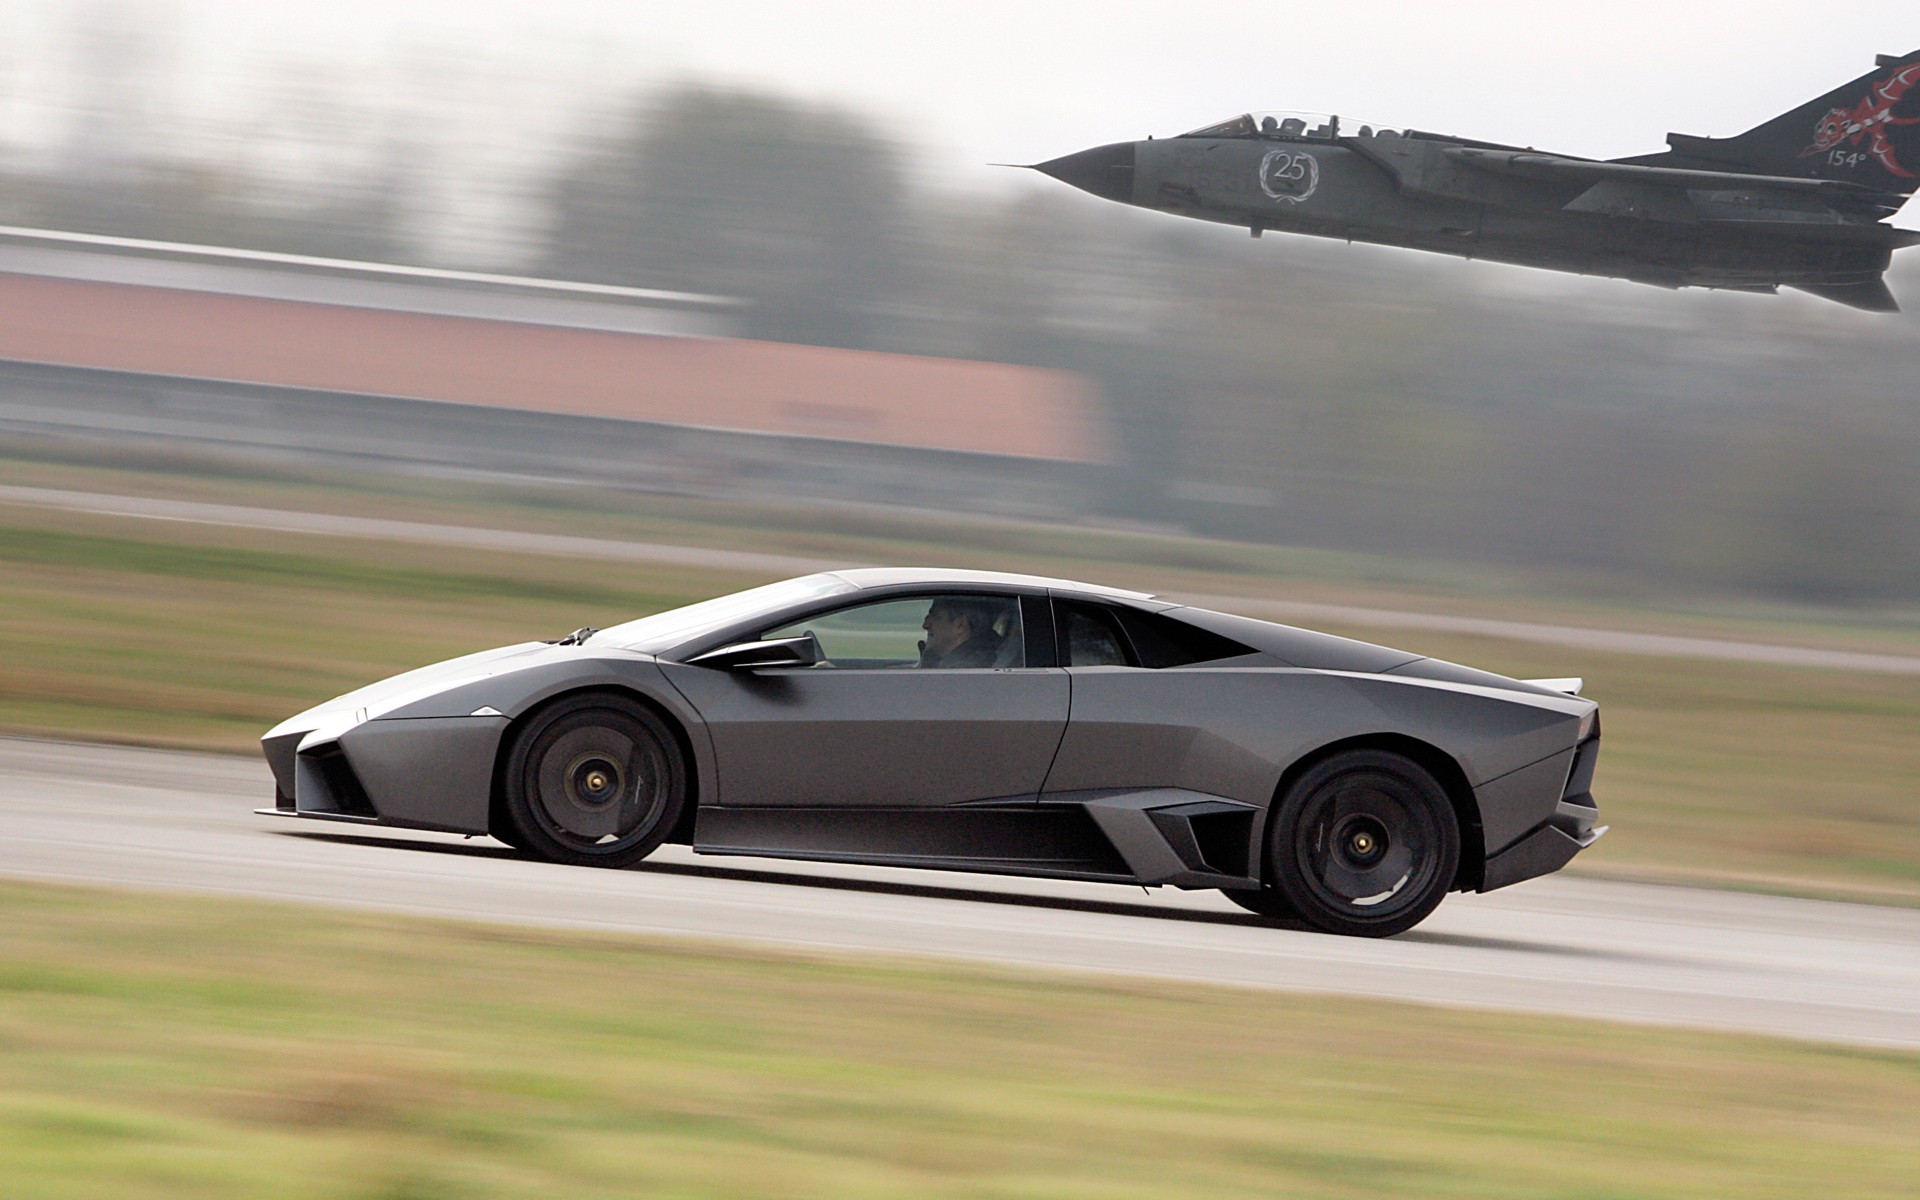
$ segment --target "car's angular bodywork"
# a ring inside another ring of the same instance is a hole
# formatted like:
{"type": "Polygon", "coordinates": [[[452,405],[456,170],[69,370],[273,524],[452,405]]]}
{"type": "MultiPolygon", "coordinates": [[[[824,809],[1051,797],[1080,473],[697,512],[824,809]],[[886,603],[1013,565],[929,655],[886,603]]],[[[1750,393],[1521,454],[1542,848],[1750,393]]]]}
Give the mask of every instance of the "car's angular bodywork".
{"type": "MultiPolygon", "coordinates": [[[[1319,766],[1387,762],[1388,784],[1324,803],[1320,829],[1343,829],[1366,854],[1343,862],[1361,875],[1442,870],[1437,890],[1489,890],[1558,869],[1600,834],[1591,788],[1599,734],[1596,704],[1571,693],[1578,681],[1520,681],[1377,646],[1090,585],[996,573],[881,568],[807,577],[552,643],[531,642],[446,661],[341,696],[280,724],[262,740],[278,786],[274,813],[501,837],[541,853],[543,822],[584,862],[637,828],[588,787],[617,786],[623,741],[605,755],[565,742],[548,763],[537,734],[556,712],[597,705],[642,719],[661,756],[677,794],[654,806],[652,840],[686,841],[697,851],[981,871],[1268,894],[1275,916],[1300,908],[1274,893],[1290,870],[1269,823],[1319,766]],[[930,638],[943,607],[972,612],[970,628],[999,661],[940,668],[926,649],[899,651],[895,625],[925,609],[930,638]],[[1399,830],[1400,815],[1420,810],[1418,787],[1445,794],[1440,832],[1428,815],[1399,830]],[[1415,783],[1396,801],[1395,770],[1415,783]]],[[[1346,893],[1366,889],[1304,845],[1346,893]]]]}

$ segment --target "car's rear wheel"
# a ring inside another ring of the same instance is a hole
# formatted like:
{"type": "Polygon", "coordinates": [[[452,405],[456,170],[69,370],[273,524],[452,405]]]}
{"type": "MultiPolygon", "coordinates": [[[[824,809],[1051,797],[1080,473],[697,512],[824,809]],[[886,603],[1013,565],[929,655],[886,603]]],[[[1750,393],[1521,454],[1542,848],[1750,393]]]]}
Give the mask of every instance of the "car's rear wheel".
{"type": "Polygon", "coordinates": [[[633,701],[610,695],[584,695],[565,699],[535,715],[513,741],[502,780],[509,842],[546,859],[582,865],[621,867],[642,860],[658,846],[679,821],[688,789],[686,763],[672,732],[658,716],[633,701]]]}
{"type": "Polygon", "coordinates": [[[529,849],[524,839],[510,821],[495,822],[494,827],[491,831],[491,836],[517,851],[525,852],[529,849]]]}
{"type": "Polygon", "coordinates": [[[1310,768],[1286,791],[1270,824],[1267,858],[1268,881],[1303,921],[1324,931],[1351,936],[1389,936],[1412,928],[1432,912],[1451,888],[1461,855],[1458,822],[1444,790],[1426,770],[1403,756],[1376,749],[1339,753],[1310,768]]]}
{"type": "Polygon", "coordinates": [[[1222,895],[1243,909],[1260,916],[1277,919],[1298,919],[1298,913],[1282,892],[1270,885],[1259,889],[1221,889],[1222,895]]]}

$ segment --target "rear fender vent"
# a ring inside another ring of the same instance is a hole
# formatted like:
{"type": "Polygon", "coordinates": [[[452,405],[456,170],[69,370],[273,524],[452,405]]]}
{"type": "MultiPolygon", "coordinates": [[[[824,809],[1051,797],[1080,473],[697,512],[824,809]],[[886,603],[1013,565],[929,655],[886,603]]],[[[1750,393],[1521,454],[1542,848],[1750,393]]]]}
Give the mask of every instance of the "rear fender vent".
{"type": "Polygon", "coordinates": [[[1255,810],[1242,805],[1214,802],[1202,802],[1151,811],[1150,816],[1155,826],[1189,869],[1236,877],[1250,876],[1250,848],[1255,810]]]}
{"type": "Polygon", "coordinates": [[[1187,818],[1205,866],[1226,875],[1247,876],[1254,874],[1251,868],[1250,856],[1254,809],[1237,809],[1198,814],[1187,818]]]}

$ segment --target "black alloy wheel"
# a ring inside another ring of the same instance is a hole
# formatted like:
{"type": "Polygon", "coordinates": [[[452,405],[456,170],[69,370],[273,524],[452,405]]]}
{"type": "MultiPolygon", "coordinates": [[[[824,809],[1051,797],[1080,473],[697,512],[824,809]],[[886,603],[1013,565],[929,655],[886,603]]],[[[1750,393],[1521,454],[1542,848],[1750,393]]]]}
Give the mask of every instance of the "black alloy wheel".
{"type": "Polygon", "coordinates": [[[641,705],[618,696],[591,694],[567,698],[538,713],[516,736],[504,771],[503,786],[508,828],[503,839],[545,859],[581,865],[623,867],[642,860],[658,846],[678,823],[688,790],[686,763],[675,738],[661,719],[641,705]]]}
{"type": "Polygon", "coordinates": [[[1424,768],[1402,756],[1384,751],[1362,750],[1338,754],[1310,768],[1287,790],[1269,827],[1266,867],[1269,881],[1302,920],[1323,931],[1352,936],[1388,937],[1411,928],[1431,913],[1452,887],[1458,867],[1461,841],[1456,816],[1444,790],[1424,768]]]}

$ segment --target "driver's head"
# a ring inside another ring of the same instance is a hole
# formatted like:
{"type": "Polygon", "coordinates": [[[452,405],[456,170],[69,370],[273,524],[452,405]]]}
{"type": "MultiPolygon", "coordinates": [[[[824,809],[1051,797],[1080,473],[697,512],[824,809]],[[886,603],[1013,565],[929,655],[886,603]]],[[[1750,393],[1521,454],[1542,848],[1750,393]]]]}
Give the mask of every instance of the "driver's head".
{"type": "Polygon", "coordinates": [[[962,598],[942,598],[932,602],[922,626],[928,634],[927,649],[930,653],[945,654],[982,632],[992,628],[992,614],[988,605],[962,598]]]}

